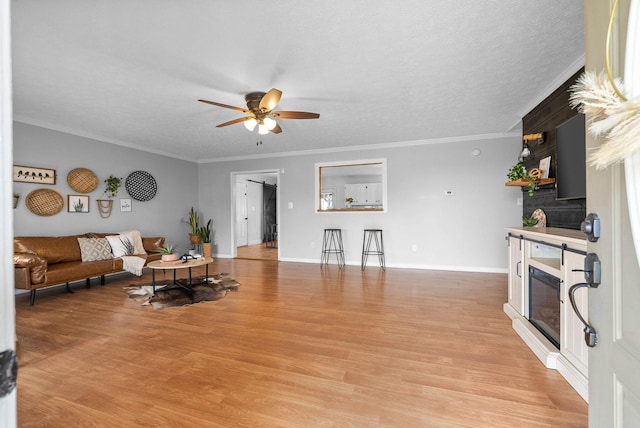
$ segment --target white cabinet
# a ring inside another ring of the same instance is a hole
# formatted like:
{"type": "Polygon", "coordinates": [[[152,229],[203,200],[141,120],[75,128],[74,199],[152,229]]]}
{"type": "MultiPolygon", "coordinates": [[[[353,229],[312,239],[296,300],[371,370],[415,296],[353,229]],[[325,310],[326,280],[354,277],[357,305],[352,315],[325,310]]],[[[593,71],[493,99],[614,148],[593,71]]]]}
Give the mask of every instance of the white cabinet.
{"type": "MultiPolygon", "coordinates": [[[[584,274],[582,271],[584,268],[584,255],[575,253],[570,251],[564,251],[564,258],[561,309],[561,323],[562,327],[561,340],[561,352],[583,375],[588,376],[588,348],[585,341],[584,334],[584,326],[576,314],[572,306],[568,295],[570,287],[576,284],[585,282],[584,274]]],[[[578,288],[574,293],[576,306],[583,318],[588,322],[588,288],[578,288]]]]}
{"type": "Polygon", "coordinates": [[[522,245],[523,241],[520,237],[512,236],[508,236],[509,256],[508,294],[508,302],[515,311],[520,315],[524,315],[524,277],[523,272],[524,266],[522,245]]]}
{"type": "Polygon", "coordinates": [[[372,206],[382,205],[382,188],[381,183],[362,183],[360,184],[345,184],[344,189],[345,199],[349,198],[353,198],[352,206],[372,206]]]}
{"type": "MultiPolygon", "coordinates": [[[[554,228],[508,228],[509,249],[508,254],[508,301],[503,305],[504,312],[512,319],[512,327],[547,368],[556,369],[583,398],[588,402],[588,350],[584,338],[584,326],[574,311],[569,298],[569,290],[572,285],[584,282],[584,261],[587,248],[586,240],[580,231],[554,228]],[[560,283],[559,291],[549,293],[548,288],[541,287],[539,271],[556,279],[555,284],[560,283]],[[559,333],[559,349],[549,338],[549,331],[546,331],[539,321],[547,322],[546,327],[552,326],[554,334],[559,333]],[[530,302],[530,287],[537,299],[531,299],[538,303],[530,302]],[[547,290],[544,299],[540,299],[540,289],[547,290]],[[559,317],[559,327],[555,322],[559,317]]],[[[576,306],[585,320],[588,321],[588,288],[578,288],[574,294],[576,306]]]]}

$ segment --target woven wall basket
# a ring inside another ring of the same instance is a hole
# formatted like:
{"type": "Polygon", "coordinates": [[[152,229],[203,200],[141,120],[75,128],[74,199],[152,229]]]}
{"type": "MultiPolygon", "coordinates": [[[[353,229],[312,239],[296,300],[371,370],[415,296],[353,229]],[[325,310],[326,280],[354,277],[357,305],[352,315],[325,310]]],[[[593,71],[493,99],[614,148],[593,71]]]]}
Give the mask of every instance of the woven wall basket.
{"type": "Polygon", "coordinates": [[[91,170],[84,168],[77,168],[70,171],[67,176],[67,181],[69,185],[75,192],[82,193],[89,193],[96,189],[98,184],[98,180],[95,174],[91,170]]]}
{"type": "Polygon", "coordinates": [[[25,203],[28,209],[35,214],[41,216],[51,216],[60,212],[64,206],[64,201],[62,196],[56,191],[49,189],[36,189],[28,194],[25,200],[25,203]]]}

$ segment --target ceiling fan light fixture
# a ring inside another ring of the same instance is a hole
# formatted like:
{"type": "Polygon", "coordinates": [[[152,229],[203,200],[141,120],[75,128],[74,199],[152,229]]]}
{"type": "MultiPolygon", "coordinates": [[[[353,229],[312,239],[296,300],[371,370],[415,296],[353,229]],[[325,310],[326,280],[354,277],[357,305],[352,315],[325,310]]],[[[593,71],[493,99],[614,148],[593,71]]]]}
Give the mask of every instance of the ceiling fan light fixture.
{"type": "Polygon", "coordinates": [[[258,126],[258,133],[261,135],[265,135],[269,133],[269,129],[266,124],[260,123],[258,126]]]}
{"type": "Polygon", "coordinates": [[[273,130],[277,124],[275,120],[269,117],[265,117],[263,121],[264,125],[266,126],[269,131],[273,130]]]}
{"type": "Polygon", "coordinates": [[[252,131],[254,130],[257,124],[258,123],[256,119],[252,118],[252,119],[247,120],[244,122],[244,126],[245,126],[247,130],[252,131]]]}

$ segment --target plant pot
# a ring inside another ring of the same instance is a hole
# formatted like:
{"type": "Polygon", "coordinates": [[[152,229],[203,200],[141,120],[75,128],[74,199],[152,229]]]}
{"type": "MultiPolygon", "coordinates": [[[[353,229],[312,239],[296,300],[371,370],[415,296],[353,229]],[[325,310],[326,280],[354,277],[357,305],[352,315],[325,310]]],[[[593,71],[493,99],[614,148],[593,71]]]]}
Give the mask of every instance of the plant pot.
{"type": "Polygon", "coordinates": [[[176,254],[164,254],[161,256],[161,260],[164,262],[177,261],[179,258],[180,257],[176,254]]]}
{"type": "Polygon", "coordinates": [[[202,243],[202,239],[200,235],[196,233],[190,233],[189,235],[191,244],[197,245],[202,243]]]}
{"type": "Polygon", "coordinates": [[[212,258],[212,248],[213,244],[210,242],[208,243],[202,243],[202,249],[203,257],[206,258],[212,258]]]}

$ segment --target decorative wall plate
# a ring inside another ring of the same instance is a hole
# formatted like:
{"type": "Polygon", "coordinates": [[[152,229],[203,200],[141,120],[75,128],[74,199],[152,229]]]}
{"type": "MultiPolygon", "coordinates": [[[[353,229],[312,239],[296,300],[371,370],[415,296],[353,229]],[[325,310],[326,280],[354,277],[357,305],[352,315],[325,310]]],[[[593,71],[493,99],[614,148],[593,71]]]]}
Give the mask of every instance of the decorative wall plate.
{"type": "Polygon", "coordinates": [[[90,170],[85,168],[77,168],[70,171],[67,176],[67,181],[69,185],[75,192],[82,193],[89,193],[96,189],[98,182],[97,176],[90,170]]]}
{"type": "Polygon", "coordinates": [[[28,194],[25,200],[25,204],[30,211],[37,215],[44,216],[50,216],[58,213],[64,208],[64,201],[62,196],[56,191],[49,189],[36,189],[28,194]]]}
{"type": "Polygon", "coordinates": [[[157,189],[156,181],[152,175],[145,171],[134,171],[126,178],[125,187],[130,196],[137,201],[149,201],[156,195],[157,189]]]}

